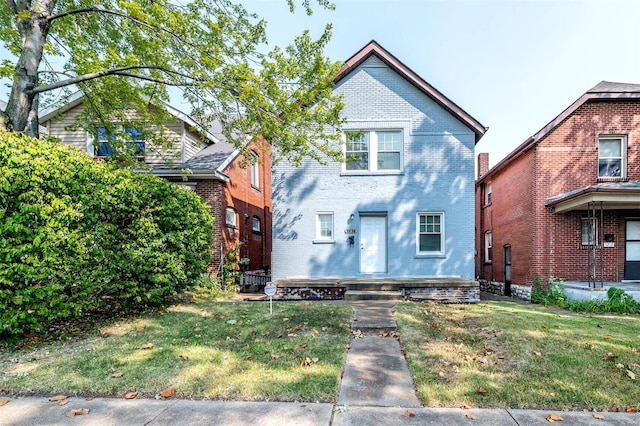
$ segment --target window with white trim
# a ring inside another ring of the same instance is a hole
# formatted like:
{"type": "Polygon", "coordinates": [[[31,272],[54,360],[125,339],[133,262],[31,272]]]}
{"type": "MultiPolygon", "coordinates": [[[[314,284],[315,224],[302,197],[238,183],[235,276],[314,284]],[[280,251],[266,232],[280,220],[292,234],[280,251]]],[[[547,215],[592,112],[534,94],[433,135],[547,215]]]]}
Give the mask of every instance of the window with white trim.
{"type": "Polygon", "coordinates": [[[260,188],[260,175],[259,171],[260,167],[259,162],[259,155],[252,151],[251,156],[251,162],[250,169],[251,185],[256,188],[260,188]]]}
{"type": "Polygon", "coordinates": [[[597,222],[595,218],[581,218],[581,245],[585,246],[598,244],[597,233],[597,222]]]}
{"type": "Polygon", "coordinates": [[[598,140],[598,178],[624,178],[626,174],[625,138],[621,136],[601,136],[598,140]]]}
{"type": "Polygon", "coordinates": [[[253,233],[258,234],[262,233],[261,232],[261,227],[260,218],[256,216],[253,216],[252,221],[252,229],[253,233]]]}
{"type": "Polygon", "coordinates": [[[485,188],[485,205],[490,205],[492,201],[492,189],[491,182],[487,182],[485,188]]]}
{"type": "Polygon", "coordinates": [[[492,262],[492,232],[488,230],[485,234],[485,262],[490,263],[492,262]]]}
{"type": "Polygon", "coordinates": [[[235,209],[231,207],[227,207],[225,213],[225,222],[227,226],[233,227],[237,227],[237,213],[235,209]]]}
{"type": "Polygon", "coordinates": [[[417,213],[417,254],[440,254],[444,253],[444,213],[427,212],[417,213]]]}
{"type": "Polygon", "coordinates": [[[348,172],[371,172],[402,171],[402,132],[398,130],[391,131],[347,131],[345,134],[345,155],[346,161],[343,169],[348,172]]]}
{"type": "Polygon", "coordinates": [[[333,228],[333,213],[329,212],[319,212],[316,216],[316,240],[323,241],[334,241],[333,228]]]}

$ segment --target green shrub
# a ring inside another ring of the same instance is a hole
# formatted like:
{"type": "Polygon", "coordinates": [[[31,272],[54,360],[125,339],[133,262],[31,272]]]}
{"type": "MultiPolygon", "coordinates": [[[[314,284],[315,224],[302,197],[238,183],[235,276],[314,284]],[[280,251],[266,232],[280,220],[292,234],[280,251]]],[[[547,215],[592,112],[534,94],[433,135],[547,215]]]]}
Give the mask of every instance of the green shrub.
{"type": "Polygon", "coordinates": [[[145,305],[158,305],[166,302],[169,297],[186,288],[206,270],[211,258],[213,220],[207,207],[196,194],[181,189],[159,178],[116,168],[107,162],[95,161],[81,151],[52,142],[28,138],[17,134],[0,133],[0,334],[17,334],[45,329],[53,320],[78,315],[95,309],[126,310],[145,305]]]}
{"type": "Polygon", "coordinates": [[[565,291],[564,281],[561,279],[557,279],[553,276],[549,277],[549,284],[547,288],[541,288],[540,278],[536,276],[535,280],[535,284],[531,294],[531,301],[534,303],[541,304],[547,306],[551,305],[556,306],[564,307],[567,302],[565,291]]]}
{"type": "Polygon", "coordinates": [[[636,314],[640,313],[640,303],[636,302],[631,295],[627,294],[623,289],[612,287],[607,290],[607,300],[602,300],[574,301],[568,303],[568,308],[576,312],[599,313],[609,313],[632,314],[636,314]]]}

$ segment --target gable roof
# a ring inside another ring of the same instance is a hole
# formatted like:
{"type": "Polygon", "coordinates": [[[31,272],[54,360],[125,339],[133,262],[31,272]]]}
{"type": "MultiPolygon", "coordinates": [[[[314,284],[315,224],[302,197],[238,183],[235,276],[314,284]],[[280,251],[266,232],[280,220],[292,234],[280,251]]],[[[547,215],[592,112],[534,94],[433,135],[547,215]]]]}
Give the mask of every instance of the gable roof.
{"type": "Polygon", "coordinates": [[[518,157],[536,145],[566,119],[574,113],[578,108],[587,103],[592,102],[601,102],[622,101],[630,99],[636,100],[640,100],[640,84],[622,83],[602,81],[586,92],[568,107],[536,133],[527,139],[497,164],[478,179],[478,181],[483,180],[501,170],[518,157]]]}
{"type": "MultiPolygon", "coordinates": [[[[69,98],[68,102],[59,107],[54,107],[46,109],[39,114],[39,119],[41,123],[48,121],[57,116],[63,114],[82,103],[85,99],[85,95],[79,91],[72,94],[69,98]]],[[[177,119],[182,121],[189,126],[197,129],[201,128],[200,124],[197,122],[190,116],[167,104],[162,101],[162,107],[166,109],[168,113],[177,119]]],[[[203,136],[212,143],[218,142],[218,138],[210,131],[205,131],[203,136]]]]}
{"type": "Polygon", "coordinates": [[[359,51],[346,61],[338,72],[334,79],[334,83],[338,83],[369,58],[374,55],[411,84],[454,116],[475,133],[475,144],[479,141],[488,129],[443,94],[437,90],[389,52],[382,47],[373,39],[359,51]]]}

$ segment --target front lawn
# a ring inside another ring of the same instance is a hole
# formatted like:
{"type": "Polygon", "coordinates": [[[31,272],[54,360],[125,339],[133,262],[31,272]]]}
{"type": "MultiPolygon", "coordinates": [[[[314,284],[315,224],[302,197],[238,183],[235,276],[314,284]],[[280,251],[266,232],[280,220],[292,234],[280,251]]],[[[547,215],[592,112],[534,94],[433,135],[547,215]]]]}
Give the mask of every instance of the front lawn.
{"type": "Polygon", "coordinates": [[[351,310],[349,306],[321,303],[273,302],[273,316],[269,312],[269,304],[261,302],[231,303],[222,302],[200,295],[195,302],[179,304],[162,311],[97,329],[94,333],[70,340],[34,344],[21,348],[4,345],[0,347],[0,395],[22,394],[49,395],[60,393],[68,395],[121,397],[130,392],[138,392],[138,397],[154,398],[165,390],[168,394],[175,392],[174,398],[303,401],[334,402],[337,396],[340,377],[347,348],[351,310]]]}
{"type": "Polygon", "coordinates": [[[396,318],[407,357],[422,404],[434,407],[458,407],[463,406],[486,407],[537,408],[635,411],[640,405],[640,316],[588,315],[510,302],[490,302],[473,305],[449,305],[402,303],[396,306],[396,318]]]}

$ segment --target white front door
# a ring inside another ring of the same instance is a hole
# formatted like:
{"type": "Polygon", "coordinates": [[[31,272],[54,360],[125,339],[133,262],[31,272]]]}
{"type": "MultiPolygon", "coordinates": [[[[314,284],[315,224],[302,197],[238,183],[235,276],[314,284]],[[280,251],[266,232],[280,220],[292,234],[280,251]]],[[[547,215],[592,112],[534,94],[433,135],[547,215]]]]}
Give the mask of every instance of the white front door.
{"type": "Polygon", "coordinates": [[[363,216],[360,220],[360,273],[382,273],[387,272],[387,223],[386,216],[363,216]]]}

